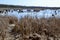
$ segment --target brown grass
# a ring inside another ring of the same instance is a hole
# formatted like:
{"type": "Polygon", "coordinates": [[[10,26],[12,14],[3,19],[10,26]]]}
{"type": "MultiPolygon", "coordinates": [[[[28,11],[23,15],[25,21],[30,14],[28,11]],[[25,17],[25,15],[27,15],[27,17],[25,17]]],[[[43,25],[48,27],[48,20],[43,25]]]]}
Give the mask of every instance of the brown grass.
{"type": "Polygon", "coordinates": [[[39,19],[37,18],[35,19],[31,17],[32,18],[26,17],[24,18],[22,18],[19,23],[20,27],[20,29],[24,31],[24,32],[27,32],[24,34],[35,33],[33,32],[39,33],[45,31],[46,31],[51,34],[51,33],[55,35],[56,33],[56,35],[60,33],[60,19],[56,18],[51,18],[47,19],[43,18],[39,19]],[[24,29],[25,29],[26,30],[24,30],[24,29]],[[44,29],[45,29],[45,30],[44,31],[44,29]]]}
{"type": "MultiPolygon", "coordinates": [[[[0,17],[0,30],[3,30],[1,31],[2,33],[0,33],[0,35],[3,35],[3,37],[6,37],[4,35],[6,35],[6,33],[7,31],[6,30],[10,30],[8,29],[9,24],[15,24],[14,28],[11,30],[10,34],[15,35],[15,36],[19,34],[21,34],[22,35],[22,39],[28,38],[26,36],[31,36],[31,35],[33,36],[33,35],[37,35],[38,36],[38,35],[45,35],[49,37],[56,37],[57,36],[60,37],[59,35],[60,35],[60,18],[48,18],[47,20],[46,18],[41,18],[39,19],[37,17],[36,18],[29,17],[28,16],[20,19],[20,21],[18,22],[17,18],[14,17],[0,17]],[[37,34],[39,34],[37,35],[37,34]]],[[[34,37],[33,37],[34,38],[34,37]]],[[[4,39],[3,40],[4,40],[4,39]]],[[[29,39],[28,40],[29,40],[29,39]]]]}

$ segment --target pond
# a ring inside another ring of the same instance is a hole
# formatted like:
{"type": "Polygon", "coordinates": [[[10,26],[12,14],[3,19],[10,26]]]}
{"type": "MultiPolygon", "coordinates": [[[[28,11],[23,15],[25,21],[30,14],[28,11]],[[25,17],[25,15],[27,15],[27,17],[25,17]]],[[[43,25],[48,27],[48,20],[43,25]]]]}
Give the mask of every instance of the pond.
{"type": "Polygon", "coordinates": [[[60,9],[56,10],[53,10],[48,9],[44,10],[40,10],[39,12],[37,12],[29,11],[31,12],[24,10],[24,12],[18,12],[18,10],[16,11],[10,10],[9,12],[5,13],[4,12],[0,14],[1,15],[5,16],[4,15],[10,16],[14,16],[18,18],[19,20],[22,16],[23,17],[28,15],[33,17],[37,16],[38,18],[42,18],[42,17],[46,18],[53,17],[54,16],[59,18],[60,16],[60,9]]]}

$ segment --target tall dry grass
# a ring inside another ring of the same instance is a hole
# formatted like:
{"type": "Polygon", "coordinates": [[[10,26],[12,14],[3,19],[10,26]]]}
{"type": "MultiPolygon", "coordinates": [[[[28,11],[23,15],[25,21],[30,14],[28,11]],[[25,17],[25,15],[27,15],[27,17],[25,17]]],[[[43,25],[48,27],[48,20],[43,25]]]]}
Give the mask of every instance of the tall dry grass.
{"type": "MultiPolygon", "coordinates": [[[[6,35],[7,32],[9,32],[5,30],[9,30],[8,28],[10,24],[15,24],[15,27],[14,25],[13,29],[10,30],[10,33],[10,34],[15,36],[19,34],[21,34],[23,39],[27,37],[25,36],[31,36],[32,35],[33,36],[36,32],[37,34],[35,35],[39,34],[37,35],[44,35],[54,37],[58,36],[59,38],[60,36],[59,37],[60,33],[60,18],[54,18],[56,17],[50,18],[46,19],[48,18],[36,18],[38,17],[34,18],[29,16],[25,16],[24,18],[21,18],[18,22],[17,18],[13,17],[2,17],[1,15],[0,20],[0,33],[1,31],[0,36],[2,36],[4,38],[6,35]]],[[[5,39],[1,39],[3,40],[5,39]]]]}
{"type": "Polygon", "coordinates": [[[22,34],[22,37],[24,37],[31,34],[37,33],[37,34],[41,35],[45,35],[54,37],[59,36],[60,38],[59,34],[60,36],[60,19],[58,18],[54,18],[56,17],[45,19],[47,18],[39,18],[35,17],[37,18],[34,18],[27,16],[25,17],[20,19],[19,23],[18,21],[18,26],[13,29],[13,32],[22,34]],[[24,36],[24,35],[25,35],[25,36],[24,36]]]}
{"type": "Polygon", "coordinates": [[[0,16],[0,36],[2,36],[2,40],[4,40],[5,36],[6,38],[6,34],[7,34],[9,29],[8,29],[10,24],[15,24],[16,26],[18,21],[17,18],[9,16],[0,16]]]}

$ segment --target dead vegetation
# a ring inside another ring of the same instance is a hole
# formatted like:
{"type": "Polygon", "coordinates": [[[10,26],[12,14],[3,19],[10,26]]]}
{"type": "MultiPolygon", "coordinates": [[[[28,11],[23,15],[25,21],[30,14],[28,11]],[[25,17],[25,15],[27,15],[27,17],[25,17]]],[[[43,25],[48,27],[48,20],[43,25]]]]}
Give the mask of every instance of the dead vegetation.
{"type": "Polygon", "coordinates": [[[16,17],[10,17],[4,16],[6,17],[1,16],[0,19],[0,40],[52,40],[57,39],[58,40],[60,36],[60,18],[57,18],[53,17],[55,18],[51,18],[45,19],[47,18],[42,18],[38,19],[36,16],[36,18],[28,17],[28,16],[23,18],[22,17],[18,23],[18,21],[16,17]]]}

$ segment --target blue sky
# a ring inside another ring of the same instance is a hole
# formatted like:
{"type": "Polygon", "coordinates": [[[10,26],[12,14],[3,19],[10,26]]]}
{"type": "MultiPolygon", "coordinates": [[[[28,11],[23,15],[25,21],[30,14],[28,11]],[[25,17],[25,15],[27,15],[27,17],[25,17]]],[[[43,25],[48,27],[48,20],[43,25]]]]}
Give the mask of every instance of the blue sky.
{"type": "Polygon", "coordinates": [[[60,0],[0,0],[0,4],[8,4],[19,5],[32,6],[43,6],[56,7],[60,7],[60,0]]]}

